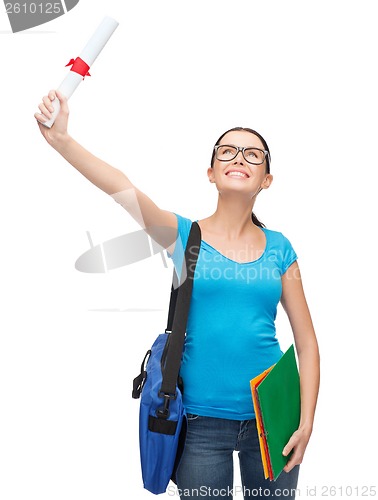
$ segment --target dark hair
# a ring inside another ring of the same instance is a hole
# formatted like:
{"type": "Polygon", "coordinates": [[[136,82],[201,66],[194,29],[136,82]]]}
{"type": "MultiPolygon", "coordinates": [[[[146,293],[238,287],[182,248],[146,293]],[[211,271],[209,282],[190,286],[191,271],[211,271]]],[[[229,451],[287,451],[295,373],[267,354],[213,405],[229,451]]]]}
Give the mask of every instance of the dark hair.
{"type": "MultiPolygon", "coordinates": [[[[254,130],[249,128],[239,127],[235,127],[230,129],[225,132],[220,136],[215,144],[215,146],[219,144],[224,136],[228,133],[234,131],[245,131],[251,133],[255,135],[260,139],[262,143],[264,148],[268,151],[268,155],[266,157],[266,169],[265,173],[270,173],[270,162],[271,160],[269,148],[265,140],[258,132],[254,130]]],[[[254,224],[261,227],[266,227],[263,223],[259,221],[255,214],[252,211],[251,217],[254,224]]],[[[213,168],[215,157],[215,149],[213,149],[211,160],[211,168],[213,168]]]]}

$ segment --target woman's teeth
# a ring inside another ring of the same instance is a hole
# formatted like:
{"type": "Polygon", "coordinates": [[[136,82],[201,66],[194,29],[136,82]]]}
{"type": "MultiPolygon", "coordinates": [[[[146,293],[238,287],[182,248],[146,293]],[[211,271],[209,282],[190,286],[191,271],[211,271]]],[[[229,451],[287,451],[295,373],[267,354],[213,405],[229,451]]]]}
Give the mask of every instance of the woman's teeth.
{"type": "Polygon", "coordinates": [[[228,176],[236,176],[246,178],[248,178],[247,175],[240,172],[234,171],[227,173],[228,176]]]}

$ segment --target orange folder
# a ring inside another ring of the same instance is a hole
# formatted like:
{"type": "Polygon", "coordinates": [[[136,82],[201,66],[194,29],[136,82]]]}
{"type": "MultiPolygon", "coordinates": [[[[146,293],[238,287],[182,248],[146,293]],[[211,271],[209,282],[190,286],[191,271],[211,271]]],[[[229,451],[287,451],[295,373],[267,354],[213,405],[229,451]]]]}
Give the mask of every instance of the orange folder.
{"type": "Polygon", "coordinates": [[[265,438],[265,434],[264,427],[261,415],[261,411],[258,399],[257,388],[261,381],[263,380],[273,367],[273,365],[250,381],[252,395],[256,418],[256,424],[257,428],[260,447],[263,466],[265,479],[272,476],[272,472],[267,445],[265,438]]]}

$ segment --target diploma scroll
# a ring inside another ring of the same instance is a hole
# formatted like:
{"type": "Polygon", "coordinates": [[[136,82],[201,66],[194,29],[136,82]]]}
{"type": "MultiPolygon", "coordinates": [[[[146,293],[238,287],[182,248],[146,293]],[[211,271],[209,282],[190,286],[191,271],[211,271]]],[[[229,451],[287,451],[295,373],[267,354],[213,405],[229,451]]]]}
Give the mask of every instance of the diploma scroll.
{"type": "MultiPolygon", "coordinates": [[[[68,99],[70,98],[78,86],[83,80],[86,75],[89,75],[88,71],[120,23],[109,17],[105,17],[96,30],[82,51],[79,57],[69,62],[67,66],[72,64],[71,69],[58,88],[68,99]]],[[[60,104],[58,98],[55,98],[52,104],[54,110],[52,113],[52,118],[44,122],[40,122],[46,127],[51,128],[60,110],[60,104]]]]}

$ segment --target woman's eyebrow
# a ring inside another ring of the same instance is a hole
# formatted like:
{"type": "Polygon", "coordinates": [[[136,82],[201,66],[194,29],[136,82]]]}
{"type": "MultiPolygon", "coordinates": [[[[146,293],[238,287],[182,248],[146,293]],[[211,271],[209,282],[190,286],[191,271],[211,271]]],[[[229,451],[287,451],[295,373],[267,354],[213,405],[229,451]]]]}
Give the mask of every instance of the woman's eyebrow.
{"type": "MultiPolygon", "coordinates": [[[[241,146],[241,148],[250,148],[263,149],[260,146],[250,145],[246,146],[241,146]]],[[[237,148],[240,146],[236,146],[238,145],[227,143],[229,144],[221,144],[221,146],[232,146],[237,148]]]]}

